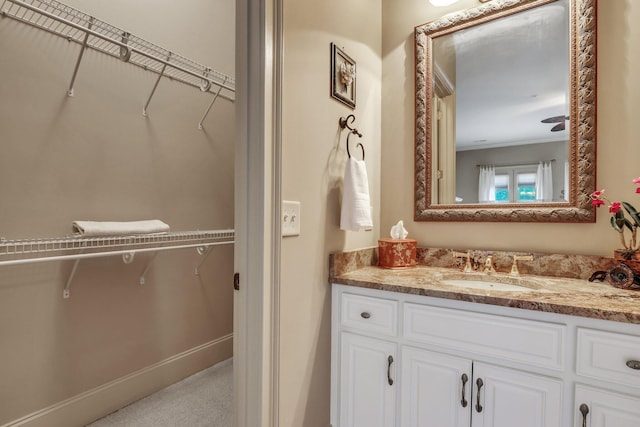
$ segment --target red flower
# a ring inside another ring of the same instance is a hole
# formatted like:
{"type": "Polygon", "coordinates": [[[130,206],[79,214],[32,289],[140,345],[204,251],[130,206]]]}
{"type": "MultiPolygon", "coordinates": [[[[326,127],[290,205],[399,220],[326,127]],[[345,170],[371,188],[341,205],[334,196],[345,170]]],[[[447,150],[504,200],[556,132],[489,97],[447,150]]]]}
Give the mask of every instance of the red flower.
{"type": "Polygon", "coordinates": [[[619,202],[613,202],[609,207],[609,212],[614,214],[620,211],[621,207],[621,203],[619,202]]]}
{"type": "MultiPolygon", "coordinates": [[[[617,231],[620,235],[621,242],[625,249],[636,251],[640,250],[640,243],[636,238],[637,231],[640,227],[640,215],[636,209],[630,204],[626,202],[612,202],[604,196],[605,189],[592,192],[590,196],[592,206],[598,208],[603,205],[608,204],[608,210],[611,215],[610,222],[613,229],[617,231]],[[628,239],[625,239],[625,231],[630,231],[632,236],[628,239]]],[[[636,185],[636,193],[640,195],[640,176],[631,181],[636,185]]]]}

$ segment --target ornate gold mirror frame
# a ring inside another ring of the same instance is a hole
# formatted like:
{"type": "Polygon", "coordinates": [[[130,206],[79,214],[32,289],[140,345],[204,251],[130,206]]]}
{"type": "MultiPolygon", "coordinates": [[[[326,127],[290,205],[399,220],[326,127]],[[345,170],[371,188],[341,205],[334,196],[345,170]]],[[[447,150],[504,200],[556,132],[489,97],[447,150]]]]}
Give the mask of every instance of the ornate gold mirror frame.
{"type": "Polygon", "coordinates": [[[445,205],[432,203],[432,125],[433,70],[432,63],[432,39],[453,32],[549,3],[556,0],[494,0],[476,8],[448,15],[440,19],[415,28],[415,75],[416,87],[415,108],[415,208],[414,217],[416,221],[474,221],[497,222],[595,222],[595,211],[588,196],[595,190],[596,162],[596,0],[570,0],[570,116],[578,119],[570,119],[569,162],[569,197],[567,202],[505,204],[445,205]]]}

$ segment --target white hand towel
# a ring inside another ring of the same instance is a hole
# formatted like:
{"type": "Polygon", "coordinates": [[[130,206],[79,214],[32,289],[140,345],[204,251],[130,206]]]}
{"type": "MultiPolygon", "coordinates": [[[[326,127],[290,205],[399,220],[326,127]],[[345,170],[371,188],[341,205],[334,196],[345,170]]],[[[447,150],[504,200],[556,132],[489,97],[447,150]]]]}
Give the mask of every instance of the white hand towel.
{"type": "Polygon", "coordinates": [[[95,221],[73,221],[72,226],[74,234],[79,237],[97,237],[112,236],[131,235],[150,234],[167,233],[169,230],[169,225],[159,220],[143,220],[141,221],[113,222],[95,221]]]}
{"type": "Polygon", "coordinates": [[[365,162],[352,157],[347,160],[344,177],[340,227],[343,230],[358,231],[365,228],[370,228],[373,226],[371,213],[371,206],[366,168],[365,162]]]}

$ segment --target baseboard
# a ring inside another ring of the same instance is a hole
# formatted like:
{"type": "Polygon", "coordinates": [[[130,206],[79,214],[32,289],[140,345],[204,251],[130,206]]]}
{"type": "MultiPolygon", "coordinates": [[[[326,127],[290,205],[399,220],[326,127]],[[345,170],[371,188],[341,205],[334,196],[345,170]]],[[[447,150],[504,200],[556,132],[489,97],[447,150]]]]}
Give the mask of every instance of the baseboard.
{"type": "Polygon", "coordinates": [[[229,334],[186,351],[95,388],[87,391],[8,423],[0,427],[69,427],[74,426],[81,427],[180,380],[190,375],[229,358],[233,356],[233,335],[229,334]]]}

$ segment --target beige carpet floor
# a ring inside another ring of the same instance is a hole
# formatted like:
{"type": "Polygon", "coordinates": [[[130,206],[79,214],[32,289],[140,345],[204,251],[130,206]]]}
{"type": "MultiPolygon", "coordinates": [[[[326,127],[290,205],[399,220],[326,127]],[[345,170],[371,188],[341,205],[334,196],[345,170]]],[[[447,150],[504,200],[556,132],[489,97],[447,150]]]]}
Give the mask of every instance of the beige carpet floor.
{"type": "Polygon", "coordinates": [[[87,427],[232,427],[232,400],[233,368],[232,359],[228,359],[140,400],[88,425],[87,427]]]}

